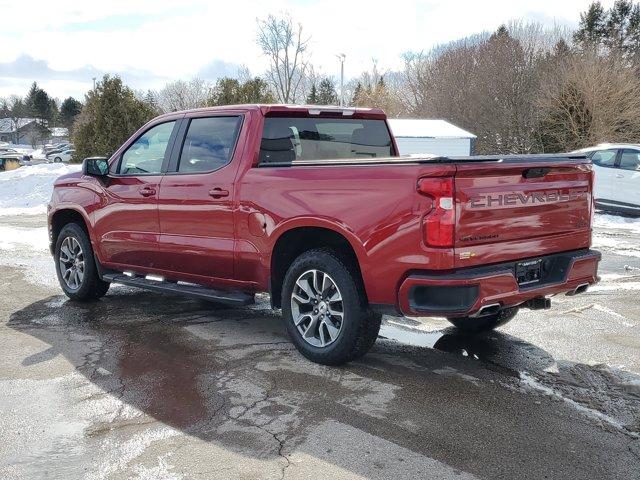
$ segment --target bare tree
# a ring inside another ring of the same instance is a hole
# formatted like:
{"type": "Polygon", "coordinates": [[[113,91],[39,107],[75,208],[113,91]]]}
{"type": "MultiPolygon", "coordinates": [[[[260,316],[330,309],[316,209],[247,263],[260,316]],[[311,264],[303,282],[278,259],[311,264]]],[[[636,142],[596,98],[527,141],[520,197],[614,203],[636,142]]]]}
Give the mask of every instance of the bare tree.
{"type": "Polygon", "coordinates": [[[581,55],[572,54],[550,64],[546,70],[539,98],[536,106],[541,112],[540,130],[541,144],[546,151],[566,151],[588,146],[602,142],[637,142],[640,137],[640,80],[633,68],[625,68],[625,60],[619,56],[602,57],[596,52],[582,53],[581,55]]]}
{"type": "Polygon", "coordinates": [[[301,24],[294,24],[291,18],[287,16],[280,18],[270,15],[264,20],[258,20],[258,29],[257,42],[263,53],[269,58],[270,66],[266,74],[267,80],[276,93],[278,100],[283,103],[290,103],[299,100],[303,95],[304,82],[309,66],[305,59],[305,53],[307,52],[309,39],[303,37],[303,28],[301,24]]]}
{"type": "Polygon", "coordinates": [[[404,76],[406,84],[401,100],[412,116],[443,118],[471,131],[478,135],[477,152],[482,153],[525,153],[533,151],[535,144],[535,113],[532,107],[536,92],[538,79],[536,64],[538,57],[525,50],[520,42],[511,36],[506,28],[502,27],[487,39],[476,38],[467,42],[457,42],[445,49],[441,48],[425,54],[406,55],[404,76]]]}
{"type": "Polygon", "coordinates": [[[522,20],[512,20],[507,23],[507,29],[510,35],[519,41],[523,49],[528,56],[534,56],[544,54],[552,51],[559,41],[563,41],[570,44],[573,32],[568,26],[554,23],[550,25],[545,25],[536,21],[526,22],[522,20]]]}
{"type": "Polygon", "coordinates": [[[194,78],[189,81],[178,80],[167,84],[163,89],[159,91],[156,97],[156,101],[159,108],[164,112],[169,112],[194,108],[203,107],[207,105],[207,100],[211,97],[212,87],[208,82],[198,78],[194,78]]]}
{"type": "Polygon", "coordinates": [[[352,97],[351,104],[355,106],[370,107],[382,108],[389,117],[398,117],[403,111],[402,106],[397,93],[399,88],[400,83],[397,72],[380,72],[377,66],[377,62],[374,58],[371,70],[362,72],[359,78],[351,82],[347,85],[347,89],[352,91],[352,97]]]}

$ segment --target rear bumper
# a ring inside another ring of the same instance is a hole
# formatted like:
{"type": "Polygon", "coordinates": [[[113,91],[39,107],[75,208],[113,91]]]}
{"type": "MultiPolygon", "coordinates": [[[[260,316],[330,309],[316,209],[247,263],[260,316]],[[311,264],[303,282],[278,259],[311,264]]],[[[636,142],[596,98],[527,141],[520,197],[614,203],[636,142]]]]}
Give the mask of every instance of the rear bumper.
{"type": "Polygon", "coordinates": [[[459,270],[452,273],[442,274],[433,273],[409,275],[400,286],[398,302],[401,313],[408,316],[434,316],[457,317],[473,315],[488,306],[510,307],[519,305],[536,298],[562,293],[569,293],[598,282],[597,269],[601,256],[597,250],[580,250],[539,257],[545,264],[544,273],[539,283],[529,286],[518,286],[515,274],[516,261],[485,267],[477,267],[459,270]]]}

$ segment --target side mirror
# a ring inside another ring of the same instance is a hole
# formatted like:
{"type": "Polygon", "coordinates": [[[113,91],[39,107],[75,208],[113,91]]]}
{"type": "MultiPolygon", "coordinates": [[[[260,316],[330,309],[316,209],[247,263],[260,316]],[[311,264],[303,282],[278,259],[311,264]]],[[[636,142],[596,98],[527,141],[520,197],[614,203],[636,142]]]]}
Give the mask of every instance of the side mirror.
{"type": "Polygon", "coordinates": [[[104,177],[108,175],[109,171],[109,165],[106,157],[90,157],[84,159],[82,167],[82,174],[99,177],[104,177]]]}

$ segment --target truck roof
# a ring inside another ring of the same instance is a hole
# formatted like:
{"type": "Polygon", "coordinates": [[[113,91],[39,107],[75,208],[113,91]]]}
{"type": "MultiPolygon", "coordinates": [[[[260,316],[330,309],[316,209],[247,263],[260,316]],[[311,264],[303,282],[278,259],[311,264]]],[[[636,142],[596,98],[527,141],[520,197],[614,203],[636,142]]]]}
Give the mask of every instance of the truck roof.
{"type": "Polygon", "coordinates": [[[174,115],[177,113],[191,113],[229,111],[259,111],[264,115],[272,114],[279,115],[296,114],[308,116],[325,115],[340,115],[346,117],[366,118],[377,119],[386,119],[386,115],[383,110],[378,108],[358,107],[346,107],[327,105],[306,105],[284,104],[241,104],[239,105],[229,105],[191,109],[168,113],[163,115],[174,115]]]}

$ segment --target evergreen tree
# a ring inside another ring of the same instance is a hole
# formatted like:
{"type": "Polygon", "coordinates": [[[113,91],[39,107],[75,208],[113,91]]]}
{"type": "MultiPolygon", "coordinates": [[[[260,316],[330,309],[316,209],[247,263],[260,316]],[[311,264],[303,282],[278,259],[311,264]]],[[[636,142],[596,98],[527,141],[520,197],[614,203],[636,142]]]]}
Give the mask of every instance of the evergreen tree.
{"type": "Polygon", "coordinates": [[[53,98],[49,98],[49,126],[58,126],[60,117],[60,112],[57,100],[53,98]]]}
{"type": "Polygon", "coordinates": [[[354,90],[350,104],[353,106],[359,106],[362,100],[363,94],[364,93],[362,83],[358,82],[354,90]]]}
{"type": "Polygon", "coordinates": [[[52,121],[55,110],[52,106],[51,100],[48,94],[43,89],[39,88],[36,82],[33,83],[25,99],[25,104],[30,115],[42,121],[52,121]]]}
{"type": "Polygon", "coordinates": [[[332,80],[328,78],[324,78],[319,85],[317,97],[318,103],[322,105],[336,105],[338,102],[338,98],[335,86],[332,80]]]}
{"type": "Polygon", "coordinates": [[[578,29],[574,34],[574,41],[585,49],[593,48],[599,45],[606,35],[606,29],[607,15],[601,3],[597,1],[591,4],[586,12],[580,14],[580,21],[578,29]]]}
{"type": "Polygon", "coordinates": [[[264,80],[257,78],[249,79],[241,83],[238,79],[223,77],[217,81],[211,97],[207,104],[211,106],[225,105],[248,104],[273,103],[274,99],[268,85],[264,80]]]}
{"type": "Polygon", "coordinates": [[[309,95],[307,96],[306,103],[312,105],[320,104],[319,103],[318,98],[318,92],[315,83],[314,83],[311,88],[309,95]]]}
{"type": "Polygon", "coordinates": [[[275,98],[271,91],[269,86],[265,81],[258,77],[246,80],[241,86],[242,98],[242,103],[275,103],[275,98]]]}
{"type": "Polygon", "coordinates": [[[240,82],[236,79],[227,77],[224,77],[217,80],[212,99],[209,104],[214,106],[223,105],[231,105],[244,103],[242,100],[242,95],[240,82]]]}
{"type": "Polygon", "coordinates": [[[146,94],[142,97],[142,101],[153,111],[155,115],[159,115],[163,112],[159,105],[157,92],[149,89],[146,94]]]}
{"type": "Polygon", "coordinates": [[[72,97],[67,97],[62,103],[60,107],[60,121],[62,125],[68,128],[72,126],[75,119],[80,113],[82,108],[82,104],[77,100],[72,97]]]}
{"type": "Polygon", "coordinates": [[[76,148],[75,160],[81,160],[86,157],[93,156],[109,156],[140,127],[155,115],[153,111],[144,101],[137,98],[132,90],[124,85],[119,77],[106,75],[97,83],[96,88],[92,90],[86,95],[84,107],[76,122],[73,137],[76,148]]]}
{"type": "Polygon", "coordinates": [[[586,12],[582,13],[578,30],[574,33],[574,40],[582,50],[587,50],[599,53],[614,54],[624,59],[629,63],[636,64],[640,63],[640,5],[630,0],[616,0],[612,8],[605,11],[600,2],[593,2],[586,12]]]}

